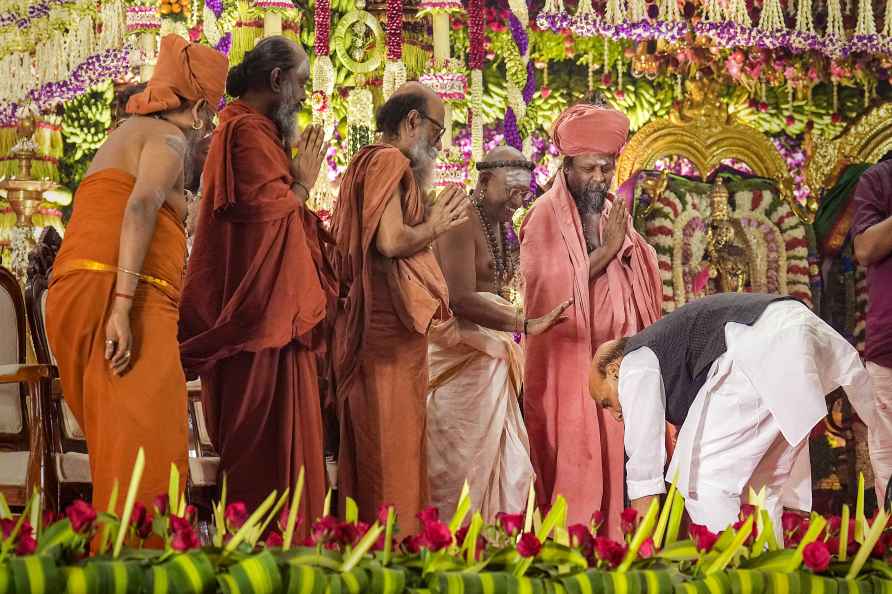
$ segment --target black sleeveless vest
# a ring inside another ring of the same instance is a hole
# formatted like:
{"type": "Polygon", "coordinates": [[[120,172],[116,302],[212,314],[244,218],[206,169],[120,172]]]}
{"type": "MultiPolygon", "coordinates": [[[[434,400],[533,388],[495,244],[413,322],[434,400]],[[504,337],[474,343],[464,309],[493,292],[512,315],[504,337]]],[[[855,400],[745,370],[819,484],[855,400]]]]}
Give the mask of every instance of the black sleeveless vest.
{"type": "Polygon", "coordinates": [[[627,354],[642,347],[648,347],[654,352],[659,362],[666,396],[666,420],[677,426],[682,425],[696,396],[706,380],[711,364],[727,350],[724,327],[729,321],[753,326],[769,304],[794,297],[766,294],[734,293],[724,293],[705,297],[685,305],[664,317],[637,334],[628,338],[623,353],[627,354]]]}

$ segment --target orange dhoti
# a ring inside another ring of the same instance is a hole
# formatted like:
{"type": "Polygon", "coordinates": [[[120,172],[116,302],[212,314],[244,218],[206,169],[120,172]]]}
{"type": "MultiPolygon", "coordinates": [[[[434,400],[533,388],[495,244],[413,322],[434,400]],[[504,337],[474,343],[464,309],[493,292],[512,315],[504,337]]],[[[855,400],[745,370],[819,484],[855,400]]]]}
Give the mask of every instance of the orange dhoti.
{"type": "Polygon", "coordinates": [[[407,258],[386,258],[375,248],[375,238],[386,204],[399,190],[404,223],[412,227],[423,222],[424,204],[408,160],[396,148],[384,145],[371,145],[358,152],[344,176],[333,220],[333,233],[338,244],[333,266],[342,286],[334,338],[334,364],[340,420],[339,489],[342,499],[350,497],[357,501],[361,521],[374,522],[376,505],[394,504],[402,535],[416,532],[418,525],[416,516],[427,503],[428,488],[424,441],[428,379],[428,331],[432,322],[450,318],[447,286],[431,249],[424,249],[407,258]]]}
{"type": "Polygon", "coordinates": [[[171,462],[176,465],[184,479],[187,472],[187,401],[185,377],[180,361],[177,337],[179,294],[186,254],[184,226],[166,205],[159,211],[156,226],[143,266],[143,274],[153,277],[156,283],[140,282],[135,293],[131,315],[133,365],[121,378],[113,374],[105,357],[105,323],[114,298],[120,234],[125,207],[136,179],[121,170],[109,169],[88,176],[77,190],[73,215],[54,267],[46,302],[46,327],[50,346],[58,366],[64,397],[86,436],[93,486],[94,506],[104,510],[116,479],[121,484],[117,507],[120,512],[138,449],[145,448],[146,465],[136,500],[150,507],[155,496],[167,492],[171,462]]]}

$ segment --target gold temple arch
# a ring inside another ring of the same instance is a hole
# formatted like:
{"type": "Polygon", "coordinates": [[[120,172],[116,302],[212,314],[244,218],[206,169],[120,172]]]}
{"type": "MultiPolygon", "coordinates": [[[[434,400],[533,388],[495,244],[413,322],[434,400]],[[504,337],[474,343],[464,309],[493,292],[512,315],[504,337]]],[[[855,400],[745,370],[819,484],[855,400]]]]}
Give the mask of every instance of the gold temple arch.
{"type": "Polygon", "coordinates": [[[618,160],[616,178],[621,184],[637,172],[653,168],[659,159],[680,155],[690,160],[704,179],[726,159],[732,158],[745,162],[756,175],[777,181],[780,194],[803,221],[810,222],[810,215],[792,198],[793,179],[784,160],[767,136],[755,129],[734,120],[711,84],[701,81],[688,81],[686,103],[680,112],[667,118],[648,123],[634,134],[618,160]]]}
{"type": "Polygon", "coordinates": [[[816,136],[810,140],[811,152],[806,172],[806,182],[817,197],[824,190],[834,185],[838,176],[847,165],[858,163],[876,164],[884,154],[892,150],[892,103],[884,103],[863,114],[837,136],[831,139],[816,136]]]}

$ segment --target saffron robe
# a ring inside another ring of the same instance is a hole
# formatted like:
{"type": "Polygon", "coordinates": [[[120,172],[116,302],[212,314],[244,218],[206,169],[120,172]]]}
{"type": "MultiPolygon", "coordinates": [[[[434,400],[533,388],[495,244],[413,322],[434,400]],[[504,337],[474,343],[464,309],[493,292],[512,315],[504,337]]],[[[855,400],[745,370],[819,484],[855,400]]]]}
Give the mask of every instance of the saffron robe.
{"type": "MultiPolygon", "coordinates": [[[[432,505],[438,508],[441,518],[450,518],[454,513],[464,482],[468,481],[473,508],[480,510],[485,520],[494,521],[498,512],[521,513],[525,510],[530,485],[534,477],[530,456],[528,439],[518,401],[522,386],[523,352],[510,333],[485,328],[467,320],[455,318],[433,329],[429,350],[430,364],[430,383],[427,404],[427,453],[432,505]]],[[[500,303],[508,303],[496,294],[485,294],[487,298],[500,303]]]]}
{"type": "Polygon", "coordinates": [[[427,475],[424,452],[425,404],[428,382],[428,330],[432,322],[449,318],[447,285],[430,246],[407,258],[392,259],[382,256],[375,247],[375,238],[384,209],[395,191],[399,190],[404,223],[413,227],[424,221],[424,204],[408,160],[396,147],[375,144],[359,150],[345,173],[333,217],[333,231],[337,247],[333,264],[341,286],[334,336],[334,363],[340,430],[338,487],[342,501],[349,496],[357,502],[360,520],[373,522],[379,504],[394,504],[403,534],[416,532],[417,514],[427,502],[427,475]]]}
{"type": "MultiPolygon", "coordinates": [[[[662,290],[655,252],[634,229],[629,218],[627,234],[619,253],[600,276],[589,280],[589,264],[579,215],[562,172],[558,173],[551,189],[537,200],[521,227],[521,271],[525,285],[525,314],[528,319],[544,315],[569,298],[575,301],[565,313],[569,319],[541,335],[526,338],[524,414],[530,441],[532,462],[537,476],[536,490],[539,505],[549,505],[560,494],[568,501],[568,523],[588,523],[595,510],[604,512],[609,537],[621,538],[619,519],[624,503],[624,450],[622,425],[590,397],[588,387],[592,358],[597,347],[604,341],[635,333],[660,317],[662,290]]],[[[599,230],[602,241],[610,205],[608,201],[602,216],[599,230]]]]}
{"type": "Polygon", "coordinates": [[[168,204],[159,209],[156,226],[143,263],[142,273],[167,281],[164,288],[140,280],[135,291],[131,314],[133,364],[123,376],[115,376],[105,358],[105,324],[114,299],[120,235],[126,205],[136,179],[124,170],[106,169],[87,176],[79,186],[74,201],[74,211],[56,260],[47,295],[45,321],[49,343],[58,367],[64,397],[86,437],[93,487],[92,499],[97,508],[105,509],[116,479],[120,486],[117,509],[120,513],[139,447],[144,447],[146,463],[136,500],[151,508],[154,497],[167,491],[172,462],[184,478],[188,471],[188,446],[186,381],[178,354],[177,333],[178,307],[186,254],[186,238],[183,224],[168,204]],[[85,269],[85,261],[110,266],[110,271],[85,269]]]}
{"type": "Polygon", "coordinates": [[[204,173],[205,193],[201,201],[194,243],[188,265],[181,310],[181,354],[185,369],[201,376],[203,402],[211,438],[221,458],[221,473],[227,476],[229,501],[242,500],[252,509],[274,490],[294,489],[301,466],[305,467],[306,485],[300,512],[306,524],[321,513],[327,483],[324,469],[320,400],[314,348],[319,341],[317,329],[325,315],[329,278],[321,247],[318,221],[291,191],[290,161],[273,121],[238,100],[224,109],[210,147],[204,173]]]}

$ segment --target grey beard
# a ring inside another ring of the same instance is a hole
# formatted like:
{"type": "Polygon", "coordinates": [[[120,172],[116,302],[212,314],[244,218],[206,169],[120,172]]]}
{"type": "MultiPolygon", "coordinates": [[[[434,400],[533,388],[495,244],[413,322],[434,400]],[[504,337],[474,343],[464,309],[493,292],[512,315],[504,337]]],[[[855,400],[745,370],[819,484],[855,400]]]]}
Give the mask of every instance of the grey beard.
{"type": "Polygon", "coordinates": [[[294,108],[283,102],[277,109],[274,120],[285,144],[289,146],[294,142],[296,133],[296,121],[294,108]]]}
{"type": "Polygon", "coordinates": [[[298,110],[293,101],[293,89],[289,81],[283,84],[282,93],[282,100],[276,108],[276,112],[273,118],[277,126],[285,144],[290,147],[295,140],[296,130],[296,115],[298,110]]]}
{"type": "Polygon", "coordinates": [[[607,196],[607,191],[600,189],[583,191],[581,196],[573,195],[574,201],[580,214],[598,214],[602,212],[607,196]]]}
{"type": "Polygon", "coordinates": [[[433,179],[433,169],[437,156],[437,150],[426,142],[422,141],[412,147],[409,152],[409,156],[413,173],[416,183],[421,191],[425,192],[431,187],[433,179]]]}

